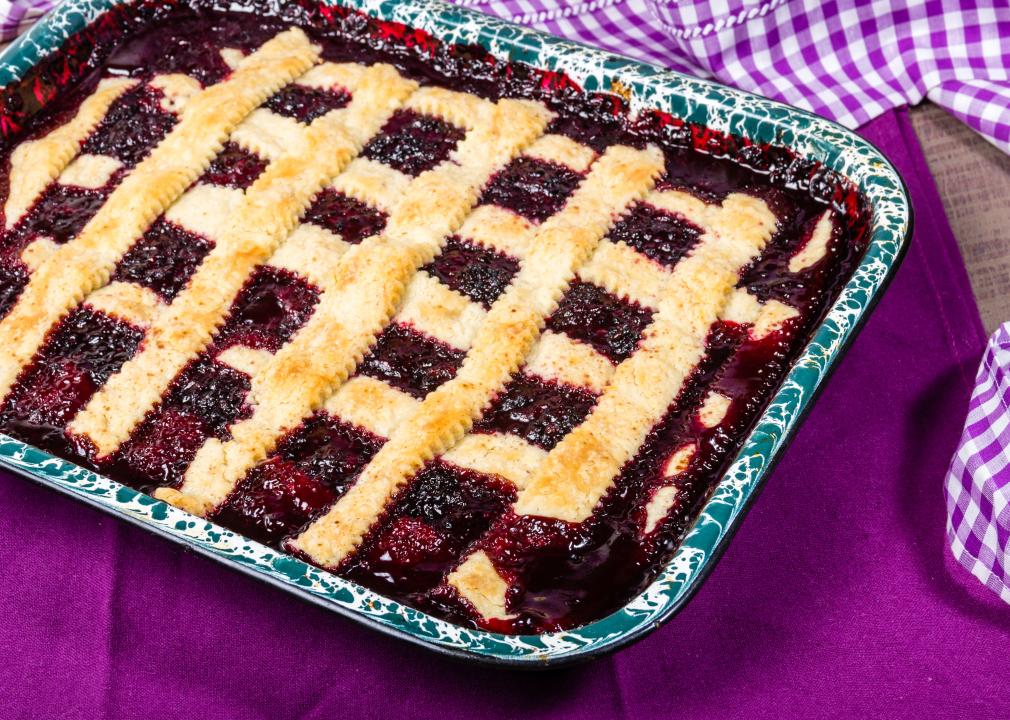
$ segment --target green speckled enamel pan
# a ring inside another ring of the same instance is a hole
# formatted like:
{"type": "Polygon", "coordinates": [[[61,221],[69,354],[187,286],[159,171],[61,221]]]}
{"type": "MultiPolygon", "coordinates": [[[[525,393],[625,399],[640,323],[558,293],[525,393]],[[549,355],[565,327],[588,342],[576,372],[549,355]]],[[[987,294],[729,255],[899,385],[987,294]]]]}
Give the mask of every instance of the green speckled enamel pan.
{"type": "MultiPolygon", "coordinates": [[[[754,141],[783,146],[848,178],[867,199],[871,213],[868,250],[761,416],[673,557],[650,586],[617,612],[575,630],[532,636],[510,636],[461,628],[400,604],[6,436],[0,434],[0,465],[188,546],[198,552],[384,632],[448,654],[501,664],[538,667],[581,659],[617,649],[657,627],[683,607],[713,567],[829,373],[893,275],[910,237],[911,207],[898,173],[872,145],[832,122],[776,102],[578,45],[434,0],[342,0],[346,4],[381,19],[405,23],[452,43],[479,44],[500,57],[567,73],[587,91],[608,90],[617,83],[631,91],[633,111],[655,107],[685,121],[754,141]]],[[[17,80],[71,35],[123,0],[68,0],[0,56],[0,85],[17,80]]]]}

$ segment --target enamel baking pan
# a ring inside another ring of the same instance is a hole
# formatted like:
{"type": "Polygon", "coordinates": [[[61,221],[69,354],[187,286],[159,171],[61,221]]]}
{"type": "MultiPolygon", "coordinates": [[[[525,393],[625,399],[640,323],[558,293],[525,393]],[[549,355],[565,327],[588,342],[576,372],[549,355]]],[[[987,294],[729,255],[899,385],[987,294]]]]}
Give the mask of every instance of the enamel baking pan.
{"type": "MultiPolygon", "coordinates": [[[[868,244],[860,262],[751,430],[671,559],[647,588],[617,612],[576,629],[539,635],[511,636],[463,628],[410,608],[28,445],[0,434],[0,465],[184,545],[207,556],[376,629],[441,652],[470,659],[511,666],[542,667],[584,659],[612,651],[648,633],[673,616],[689,600],[716,563],[828,375],[886,287],[910,239],[911,207],[904,185],[891,164],[869,143],[834,123],[783,104],[589,48],[435,0],[341,0],[344,5],[382,20],[404,23],[450,43],[479,44],[498,57],[568,74],[587,91],[608,91],[617,87],[631,101],[632,111],[653,107],[688,123],[756,144],[780,146],[845,178],[863,199],[868,244]]],[[[0,86],[13,84],[70,37],[124,0],[68,0],[0,55],[0,86]]]]}

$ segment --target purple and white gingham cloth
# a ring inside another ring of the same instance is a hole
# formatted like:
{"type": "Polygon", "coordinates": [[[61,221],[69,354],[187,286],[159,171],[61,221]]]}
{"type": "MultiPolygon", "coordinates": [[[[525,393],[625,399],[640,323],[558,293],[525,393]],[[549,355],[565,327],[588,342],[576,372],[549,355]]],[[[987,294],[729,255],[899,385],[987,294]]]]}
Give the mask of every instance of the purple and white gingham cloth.
{"type": "MultiPolygon", "coordinates": [[[[1003,0],[568,0],[454,0],[459,3],[618,53],[733,85],[800,106],[855,128],[894,107],[916,104],[926,97],[949,110],[1005,152],[1010,153],[1010,3],[1003,0]]],[[[978,578],[1010,603],[1010,562],[1003,559],[1010,543],[1010,326],[1005,324],[993,337],[980,370],[963,438],[947,476],[948,531],[954,555],[978,578]]],[[[54,4],[56,0],[0,0],[0,44],[12,39],[54,4]]]]}
{"type": "Polygon", "coordinates": [[[0,0],[0,46],[13,39],[22,32],[27,29],[43,14],[57,4],[54,0],[0,0]]]}
{"type": "Polygon", "coordinates": [[[1007,557],[1010,541],[1010,323],[1005,323],[990,338],[977,376],[964,431],[945,481],[948,521],[947,532],[953,554],[961,564],[1005,601],[1010,603],[1010,562],[1007,557]]]}

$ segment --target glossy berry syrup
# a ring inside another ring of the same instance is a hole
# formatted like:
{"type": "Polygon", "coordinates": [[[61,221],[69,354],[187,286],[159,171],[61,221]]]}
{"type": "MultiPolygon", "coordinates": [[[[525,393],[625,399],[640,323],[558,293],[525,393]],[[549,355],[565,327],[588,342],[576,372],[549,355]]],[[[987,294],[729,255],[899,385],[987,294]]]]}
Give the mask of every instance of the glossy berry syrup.
{"type": "MultiPolygon", "coordinates": [[[[762,301],[781,301],[799,315],[760,340],[732,321],[714,324],[702,358],[680,394],[586,522],[574,523],[512,513],[517,490],[503,478],[462,469],[440,458],[429,461],[402,489],[337,573],[386,595],[462,625],[515,633],[535,633],[578,626],[618,609],[648,584],[677,547],[745,436],[861,256],[869,216],[864,201],[844,179],[782,148],[758,145],[653,111],[631,118],[627,102],[617,95],[584,92],[566,75],[499,60],[478,47],[448,45],[420,31],[312,0],[193,0],[144,0],[116,6],[47,59],[24,81],[5,88],[0,106],[0,200],[9,192],[10,149],[65,123],[103,75],[129,76],[144,81],[159,73],[184,72],[209,87],[232,72],[219,51],[224,47],[249,53],[292,23],[304,27],[329,62],[389,62],[412,80],[490,98],[528,98],[546,103],[555,114],[547,132],[562,134],[602,152],[615,143],[660,146],[667,164],[656,187],[684,191],[713,204],[738,191],[761,197],[778,218],[778,229],[759,257],[741,272],[739,285],[762,301]],[[484,620],[445,582],[448,574],[475,550],[485,553],[506,584],[507,620],[484,620]],[[789,263],[827,209],[837,222],[825,259],[800,272],[790,272],[789,263]],[[702,424],[698,412],[711,392],[726,397],[728,411],[712,428],[702,424]],[[655,498],[665,498],[664,513],[648,513],[655,498]]],[[[146,491],[179,484],[198,449],[210,438],[229,439],[233,425],[251,414],[252,378],[218,359],[234,345],[274,354],[309,320],[319,300],[319,290],[292,273],[263,266],[250,277],[209,347],[185,367],[158,404],[113,456],[103,459],[66,429],[77,412],[144,342],[143,330],[82,304],[58,324],[0,407],[3,431],[146,491]]],[[[347,492],[386,440],[320,410],[287,434],[214,513],[213,520],[279,549],[347,492]]],[[[178,122],[159,92],[143,82],[122,96],[82,145],[82,151],[116,158],[120,166],[100,189],[52,184],[15,226],[0,231],[0,318],[11,308],[32,275],[23,250],[38,239],[71,243],[123,179],[178,122]]],[[[592,412],[599,398],[587,391],[521,371],[494,397],[471,431],[519,438],[548,452],[592,412]]],[[[652,311],[576,277],[544,328],[590,346],[615,366],[633,354],[652,321],[652,311]]],[[[394,323],[383,331],[354,373],[381,380],[419,401],[457,374],[466,354],[408,325],[394,323]]],[[[214,245],[160,217],[121,260],[110,279],[144,285],[167,303],[174,300],[214,245]]],[[[520,155],[488,180],[478,199],[540,223],[564,207],[584,176],[562,165],[520,155]]],[[[414,177],[452,158],[465,131],[444,120],[401,109],[362,150],[363,156],[414,177]]],[[[488,309],[520,271],[520,260],[454,236],[422,271],[488,309]]],[[[672,268],[698,244],[702,230],[681,217],[642,202],[616,218],[608,239],[626,244],[661,266],[672,268]]],[[[315,196],[302,219],[355,244],[383,231],[388,217],[364,203],[327,187],[315,196]]],[[[352,101],[348,93],[291,84],[265,101],[271,111],[306,124],[352,101]]],[[[197,182],[246,190],[256,182],[268,161],[228,142],[197,182]]]]}

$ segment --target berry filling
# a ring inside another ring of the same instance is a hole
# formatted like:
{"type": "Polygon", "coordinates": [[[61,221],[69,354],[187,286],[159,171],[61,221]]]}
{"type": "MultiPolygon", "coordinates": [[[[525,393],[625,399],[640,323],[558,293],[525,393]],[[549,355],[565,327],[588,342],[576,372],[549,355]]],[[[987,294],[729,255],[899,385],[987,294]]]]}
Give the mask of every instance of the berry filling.
{"type": "Polygon", "coordinates": [[[243,190],[251,186],[267,166],[267,162],[255,154],[244,149],[234,143],[228,142],[215,158],[199,181],[206,184],[232,187],[243,190]]]}
{"type": "Polygon", "coordinates": [[[54,430],[62,430],[98,389],[133,356],[143,337],[143,331],[128,324],[82,305],[71,313],[56,327],[29,367],[22,373],[0,411],[0,422],[16,431],[19,436],[34,440],[54,430]]]}
{"type": "Polygon", "coordinates": [[[331,188],[325,188],[316,197],[304,216],[303,221],[320,226],[338,235],[346,242],[356,244],[368,237],[378,234],[385,228],[386,214],[331,188]]]}
{"type": "MultiPolygon", "coordinates": [[[[661,145],[667,166],[657,188],[683,190],[715,204],[737,191],[765,199],[780,222],[760,258],[743,271],[741,285],[761,300],[780,300],[798,309],[802,316],[757,342],[739,325],[721,322],[708,337],[705,359],[586,523],[574,524],[511,513],[514,491],[500,480],[435,461],[424,467],[393,502],[339,572],[398,599],[465,625],[526,634],[568,628],[602,617],[641,591],[676,547],[735,450],[862,252],[868,212],[854,191],[824,169],[780,149],[748,143],[653,112],[630,120],[626,103],[613,96],[585,94],[566,76],[492,58],[478,46],[448,46],[418,31],[301,1],[286,8],[260,0],[237,0],[228,6],[258,11],[231,13],[170,3],[154,11],[159,21],[145,30],[139,3],[123,3],[72,38],[10,95],[0,133],[0,201],[7,195],[10,147],[65,123],[92,87],[104,53],[110,74],[148,79],[155,73],[184,72],[207,86],[230,75],[221,48],[250,52],[291,23],[305,24],[327,61],[393,64],[408,78],[490,98],[513,97],[543,101],[557,114],[549,129],[602,151],[615,143],[661,145]],[[513,620],[483,620],[446,582],[446,574],[475,549],[483,549],[507,584],[506,605],[513,620]],[[790,273],[787,264],[829,202],[846,210],[825,259],[802,273],[790,273]],[[714,428],[701,425],[697,410],[713,390],[733,399],[728,415],[714,428]],[[644,509],[657,489],[674,485],[675,503],[648,533],[644,509]],[[688,469],[669,479],[662,473],[667,459],[686,444],[697,448],[688,469]]],[[[227,440],[231,424],[248,414],[249,377],[211,358],[230,343],[276,350],[308,319],[317,301],[317,291],[292,274],[263,267],[250,279],[214,347],[182,371],[163,400],[112,458],[97,460],[103,473],[143,489],[178,484],[196,452],[211,436],[227,440]]],[[[249,474],[215,515],[215,520],[278,547],[342,496],[384,441],[319,412],[289,434],[272,455],[249,474]]],[[[3,430],[88,465],[88,440],[64,433],[69,420],[142,341],[140,330],[83,306],[57,325],[0,410],[3,430]]],[[[519,374],[494,400],[474,431],[512,433],[549,450],[591,412],[596,399],[585,391],[519,374]]],[[[125,174],[122,170],[97,191],[52,185],[16,229],[3,235],[0,262],[0,316],[15,302],[30,274],[18,255],[29,241],[45,235],[63,243],[77,235],[125,174]]],[[[547,324],[619,362],[635,350],[652,313],[587,283],[575,282],[547,324]]],[[[419,398],[454,376],[465,354],[405,325],[386,328],[359,371],[380,378],[419,398]]],[[[128,168],[141,161],[176,123],[176,116],[161,109],[161,92],[142,84],[121,96],[81,149],[120,158],[128,168]]],[[[169,301],[183,288],[211,245],[160,220],[141,238],[116,270],[115,278],[144,284],[169,301]]],[[[563,166],[520,156],[489,181],[481,198],[540,222],[560,210],[583,177],[563,166]]],[[[435,118],[400,110],[368,145],[363,154],[413,176],[445,161],[463,137],[463,130],[435,118]]],[[[513,259],[452,236],[425,271],[488,308],[508,285],[519,267],[513,259]]],[[[640,203],[618,220],[609,237],[670,268],[696,244],[700,230],[682,218],[640,203]]],[[[328,188],[317,196],[305,218],[355,244],[383,230],[386,215],[328,188]]],[[[266,103],[272,111],[307,122],[348,101],[347,95],[288,85],[266,103]]],[[[245,189],[264,171],[266,161],[229,143],[212,163],[200,182],[245,189]]]]}
{"type": "Polygon", "coordinates": [[[0,318],[4,317],[14,305],[27,283],[29,278],[28,268],[21,262],[6,259],[0,262],[0,318]]]}
{"type": "Polygon", "coordinates": [[[514,377],[501,393],[497,396],[483,416],[474,426],[474,432],[506,432],[514,434],[549,451],[566,435],[583,421],[597,401],[595,396],[581,389],[520,373],[514,377]]]}
{"type": "Polygon", "coordinates": [[[637,303],[621,299],[590,283],[574,282],[563,297],[558,307],[547,321],[547,328],[557,332],[562,332],[593,347],[612,361],[618,363],[629,357],[637,347],[643,331],[651,321],[652,311],[641,307],[637,303]]]}
{"type": "Polygon", "coordinates": [[[558,212],[581,181],[583,176],[562,165],[521,155],[493,177],[483,191],[480,203],[497,205],[511,210],[534,222],[540,222],[558,212]]]}
{"type": "Polygon", "coordinates": [[[519,262],[509,256],[460,239],[456,236],[451,236],[447,241],[439,255],[424,270],[458,292],[466,295],[486,308],[490,308],[507,287],[519,269],[519,262]]]}
{"type": "Polygon", "coordinates": [[[387,382],[419,399],[454,377],[466,353],[419,332],[406,325],[393,323],[382,332],[371,352],[359,365],[358,372],[387,382]]]}
{"type": "Polygon", "coordinates": [[[177,122],[175,115],[164,111],[160,104],[162,97],[161,92],[147,85],[140,85],[120,96],[112,105],[104,118],[84,143],[81,152],[115,157],[129,167],[135,166],[164,138],[177,122]]]}
{"type": "Polygon", "coordinates": [[[318,300],[319,292],[313,287],[290,272],[262,265],[253,275],[234,302],[226,322],[219,332],[215,342],[220,350],[235,345],[276,352],[310,317],[318,300]]]}
{"type": "Polygon", "coordinates": [[[63,244],[77,237],[86,224],[91,220],[108,198],[111,188],[89,189],[57,183],[53,183],[47,189],[16,228],[13,235],[18,239],[14,246],[23,247],[39,237],[48,237],[58,244],[63,244]]]}
{"type": "Polygon", "coordinates": [[[361,153],[364,157],[380,162],[409,175],[416,176],[444,161],[464,136],[464,131],[451,124],[433,117],[418,114],[409,110],[400,110],[395,113],[386,124],[379,135],[371,140],[361,153]]]}
{"type": "Polygon", "coordinates": [[[632,208],[630,212],[620,219],[610,231],[609,236],[613,241],[623,242],[659,263],[672,268],[697,243],[702,231],[683,217],[663,211],[644,203],[639,203],[632,208]]]}
{"type": "Polygon", "coordinates": [[[136,283],[151,289],[167,302],[171,302],[188,281],[214,244],[202,236],[192,233],[164,219],[159,219],[148,229],[140,240],[136,242],[122,259],[110,279],[136,283]]]}
{"type": "Polygon", "coordinates": [[[351,100],[349,93],[339,90],[332,91],[295,84],[290,84],[273,95],[265,104],[268,109],[280,115],[292,118],[301,122],[307,124],[331,111],[345,107],[351,100]]]}
{"type": "Polygon", "coordinates": [[[364,466],[381,446],[383,441],[361,429],[342,422],[324,413],[318,413],[281,442],[273,457],[253,469],[216,513],[215,520],[256,540],[277,546],[283,538],[292,535],[343,495],[364,466]]]}
{"type": "Polygon", "coordinates": [[[401,494],[380,530],[366,540],[361,550],[341,573],[374,589],[387,592],[391,587],[403,593],[421,593],[434,588],[460,559],[464,550],[485,532],[514,499],[514,491],[506,484],[494,478],[436,461],[424,467],[401,494]]]}
{"type": "Polygon", "coordinates": [[[248,376],[204,355],[188,365],[174,381],[165,398],[109,461],[107,470],[119,477],[127,478],[130,484],[148,492],[157,487],[178,485],[197,451],[209,437],[228,438],[227,428],[249,412],[245,401],[251,385],[248,376]]]}

